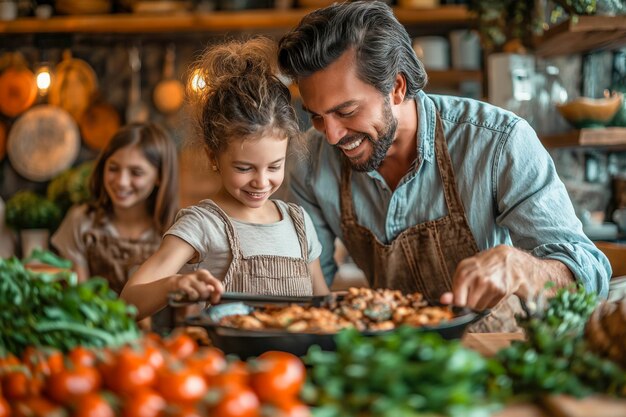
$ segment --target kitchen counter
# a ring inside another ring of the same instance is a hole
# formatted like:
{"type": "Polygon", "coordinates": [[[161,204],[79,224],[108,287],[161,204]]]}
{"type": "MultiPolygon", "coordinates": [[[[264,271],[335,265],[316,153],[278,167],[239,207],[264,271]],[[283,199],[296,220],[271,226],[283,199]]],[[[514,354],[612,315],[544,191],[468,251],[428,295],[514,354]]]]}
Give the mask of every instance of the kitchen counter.
{"type": "Polygon", "coordinates": [[[520,332],[515,333],[466,333],[462,341],[464,346],[477,351],[485,356],[492,356],[499,350],[503,348],[508,347],[511,342],[515,340],[524,340],[524,334],[520,332]]]}

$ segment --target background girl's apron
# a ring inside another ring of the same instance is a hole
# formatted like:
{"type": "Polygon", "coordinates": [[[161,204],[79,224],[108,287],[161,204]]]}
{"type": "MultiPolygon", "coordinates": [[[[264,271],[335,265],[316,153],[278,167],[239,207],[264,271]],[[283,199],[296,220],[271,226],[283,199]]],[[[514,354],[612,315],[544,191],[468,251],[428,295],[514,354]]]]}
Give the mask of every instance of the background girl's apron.
{"type": "Polygon", "coordinates": [[[132,273],[159,248],[161,240],[156,233],[154,239],[148,240],[129,239],[113,236],[101,229],[94,229],[84,234],[84,240],[89,270],[92,276],[100,276],[107,279],[111,288],[119,294],[132,273]]]}
{"type": "MultiPolygon", "coordinates": [[[[86,233],[83,238],[85,244],[88,266],[91,276],[100,276],[106,278],[111,289],[119,295],[130,276],[160,247],[161,239],[155,232],[152,239],[130,239],[113,236],[102,228],[94,228],[86,233]]],[[[175,326],[174,308],[166,307],[151,316],[151,330],[161,334],[166,334],[175,326]]]]}
{"type": "Polygon", "coordinates": [[[296,231],[301,250],[301,258],[273,255],[256,255],[247,257],[243,256],[238,235],[229,217],[221,208],[213,204],[208,207],[214,214],[222,218],[226,226],[226,231],[233,257],[231,264],[223,280],[225,291],[241,292],[268,295],[293,296],[313,296],[312,280],[308,268],[308,243],[306,237],[304,218],[301,208],[296,205],[289,203],[289,213],[296,231]]]}
{"type": "MultiPolygon", "coordinates": [[[[351,167],[345,159],[342,168],[340,201],[341,207],[343,242],[357,266],[363,270],[371,287],[396,289],[406,293],[418,291],[429,300],[438,301],[441,295],[452,289],[452,278],[459,262],[478,253],[478,248],[467,221],[461,199],[457,191],[452,164],[448,151],[439,114],[436,116],[435,152],[437,165],[441,177],[448,214],[438,219],[415,225],[405,230],[387,245],[380,242],[370,230],[358,224],[354,210],[351,191],[351,167]]],[[[514,314],[522,311],[517,297],[513,296],[504,300],[493,309],[491,314],[471,327],[470,331],[488,332],[503,331],[512,331],[517,329],[514,314]]]]}

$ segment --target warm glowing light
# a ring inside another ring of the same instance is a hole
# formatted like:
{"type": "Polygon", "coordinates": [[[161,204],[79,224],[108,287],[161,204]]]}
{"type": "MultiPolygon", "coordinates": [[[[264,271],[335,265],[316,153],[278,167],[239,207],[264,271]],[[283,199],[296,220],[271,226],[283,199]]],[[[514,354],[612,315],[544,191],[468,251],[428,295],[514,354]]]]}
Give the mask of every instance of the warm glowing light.
{"type": "Polygon", "coordinates": [[[193,91],[199,91],[205,88],[206,87],[206,83],[199,70],[195,70],[192,75],[191,82],[191,87],[193,91]]]}
{"type": "Polygon", "coordinates": [[[37,73],[36,77],[36,81],[38,89],[42,92],[43,92],[47,91],[51,84],[51,75],[49,70],[48,67],[42,67],[37,73]]]}

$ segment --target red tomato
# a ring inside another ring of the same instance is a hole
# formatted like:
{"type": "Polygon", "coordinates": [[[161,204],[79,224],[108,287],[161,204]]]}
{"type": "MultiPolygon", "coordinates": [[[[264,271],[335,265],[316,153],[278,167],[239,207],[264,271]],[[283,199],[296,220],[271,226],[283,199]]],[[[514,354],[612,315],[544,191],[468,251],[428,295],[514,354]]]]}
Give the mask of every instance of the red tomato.
{"type": "Polygon", "coordinates": [[[223,353],[221,350],[214,348],[202,348],[191,356],[187,358],[185,362],[188,367],[200,371],[204,376],[208,384],[211,385],[214,378],[223,371],[225,370],[227,363],[223,353]]]}
{"type": "Polygon", "coordinates": [[[164,340],[164,346],[171,355],[179,359],[182,359],[188,357],[194,353],[198,348],[196,342],[187,334],[180,332],[175,334],[164,340]]]}
{"type": "Polygon", "coordinates": [[[74,412],[71,417],[115,417],[115,413],[109,403],[99,393],[90,393],[80,397],[76,402],[74,412]]]}
{"type": "Polygon", "coordinates": [[[109,349],[106,349],[99,351],[96,357],[96,367],[98,371],[101,375],[106,386],[109,381],[113,379],[113,371],[115,364],[116,358],[113,352],[109,349]]]}
{"type": "Polygon", "coordinates": [[[258,357],[258,368],[252,373],[251,380],[251,385],[261,400],[262,401],[276,404],[280,404],[286,401],[290,401],[298,395],[305,381],[306,375],[306,370],[300,359],[296,356],[286,352],[270,351],[263,354],[258,357]]]}
{"type": "Polygon", "coordinates": [[[0,397],[0,417],[9,417],[11,414],[11,409],[7,401],[7,400],[2,397],[0,397]]]}
{"type": "Polygon", "coordinates": [[[73,369],[68,369],[50,376],[47,382],[47,393],[49,398],[60,404],[69,405],[81,396],[90,393],[97,391],[101,385],[101,376],[95,368],[81,367],[77,367],[73,369]]]}
{"type": "Polygon", "coordinates": [[[197,407],[186,405],[176,406],[168,407],[169,411],[166,413],[167,417],[205,417],[207,414],[205,410],[199,411],[197,407]]]}
{"type": "Polygon", "coordinates": [[[0,370],[1,372],[4,368],[16,365],[19,365],[20,363],[19,359],[14,355],[10,353],[9,353],[5,356],[0,358],[0,370]]]}
{"type": "Polygon", "coordinates": [[[256,394],[248,388],[240,387],[240,389],[231,389],[225,392],[224,395],[211,411],[210,415],[213,417],[258,417],[260,414],[260,403],[256,394]]]}
{"type": "Polygon", "coordinates": [[[230,387],[242,387],[240,386],[248,387],[250,380],[250,375],[246,363],[241,361],[235,361],[228,364],[225,370],[211,378],[209,384],[212,387],[222,389],[226,389],[230,387]]]}
{"type": "Polygon", "coordinates": [[[96,361],[96,357],[95,353],[91,350],[85,347],[81,346],[76,346],[68,352],[68,357],[75,366],[79,366],[90,367],[95,365],[96,361]]]}
{"type": "Polygon", "coordinates": [[[169,402],[180,404],[187,404],[195,402],[202,398],[206,394],[208,387],[203,375],[197,370],[183,367],[175,369],[163,368],[158,374],[156,387],[158,392],[169,402]]]}
{"type": "Polygon", "coordinates": [[[140,352],[136,351],[129,347],[124,347],[118,353],[115,362],[109,369],[105,370],[105,381],[106,385],[118,394],[131,394],[135,391],[153,386],[156,380],[156,371],[148,362],[146,357],[140,352]]]}
{"type": "Polygon", "coordinates": [[[3,395],[7,400],[11,401],[33,396],[39,395],[43,383],[41,377],[34,378],[29,375],[27,370],[22,367],[11,371],[2,376],[2,389],[3,395]]]}
{"type": "Polygon", "coordinates": [[[48,376],[54,373],[60,372],[64,368],[63,355],[60,351],[54,349],[44,348],[37,348],[30,346],[23,351],[22,358],[23,363],[29,368],[33,375],[37,375],[48,376]]]}
{"type": "Polygon", "coordinates": [[[165,358],[160,348],[154,345],[146,344],[144,347],[144,356],[149,364],[157,371],[163,367],[165,363],[165,358]]]}
{"type": "Polygon", "coordinates": [[[151,332],[146,334],[145,334],[143,339],[142,340],[143,343],[148,344],[152,344],[156,346],[162,346],[163,341],[161,337],[158,333],[151,332]]]}
{"type": "Polygon", "coordinates": [[[18,401],[13,405],[13,412],[12,417],[66,417],[67,413],[61,406],[57,405],[46,399],[41,397],[32,397],[18,401]]]}
{"type": "Polygon", "coordinates": [[[165,399],[160,395],[151,389],[145,389],[138,391],[128,398],[123,406],[122,417],[159,417],[167,405],[165,399]]]}
{"type": "Polygon", "coordinates": [[[303,403],[296,399],[293,400],[284,402],[278,406],[277,414],[276,412],[275,417],[311,417],[311,412],[309,407],[303,403]]]}

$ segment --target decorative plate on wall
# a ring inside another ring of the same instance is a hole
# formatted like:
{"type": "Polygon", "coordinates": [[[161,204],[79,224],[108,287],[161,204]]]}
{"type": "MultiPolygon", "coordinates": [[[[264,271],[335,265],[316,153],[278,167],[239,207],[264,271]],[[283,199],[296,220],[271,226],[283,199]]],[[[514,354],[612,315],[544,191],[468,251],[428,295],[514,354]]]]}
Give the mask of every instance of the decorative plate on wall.
{"type": "Polygon", "coordinates": [[[48,181],[72,165],[78,154],[80,147],[80,138],[78,126],[69,113],[60,108],[47,105],[39,105],[24,113],[12,126],[8,136],[7,153],[13,168],[22,176],[32,181],[48,181]]]}

